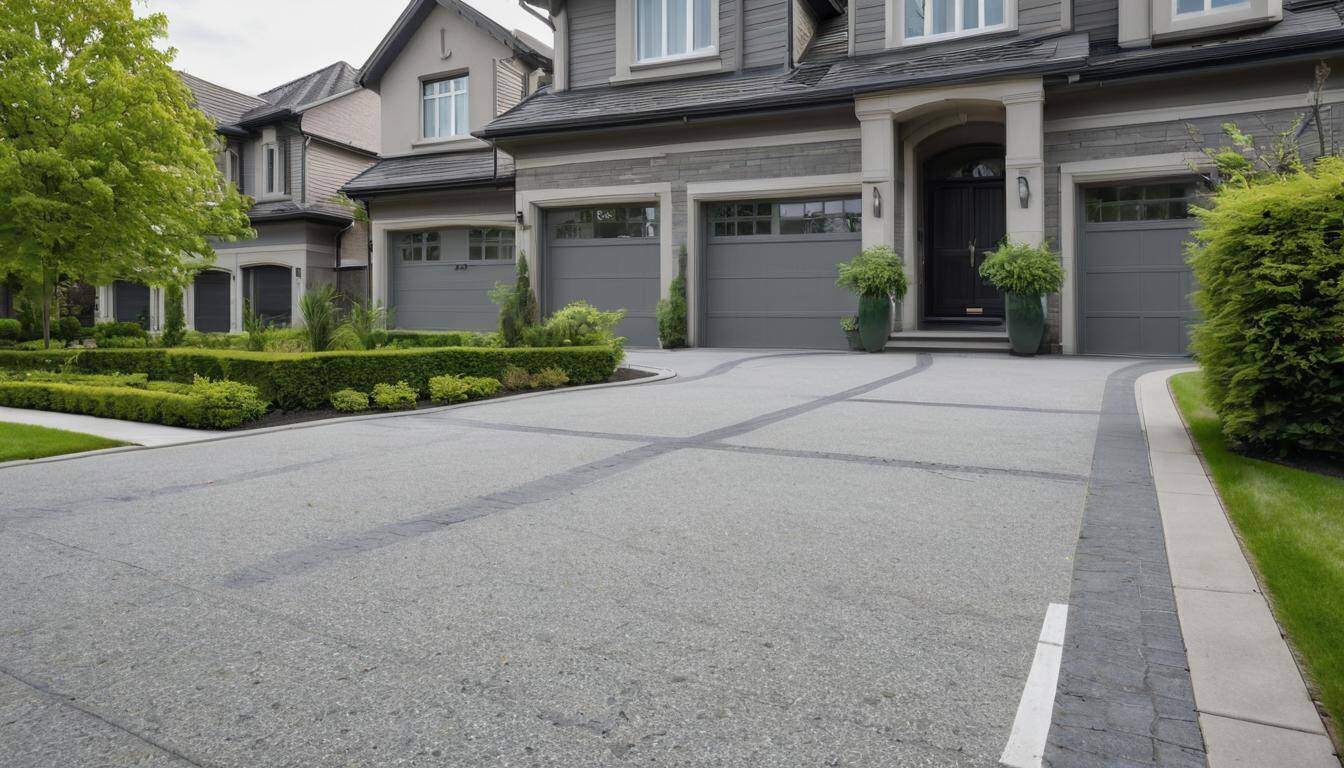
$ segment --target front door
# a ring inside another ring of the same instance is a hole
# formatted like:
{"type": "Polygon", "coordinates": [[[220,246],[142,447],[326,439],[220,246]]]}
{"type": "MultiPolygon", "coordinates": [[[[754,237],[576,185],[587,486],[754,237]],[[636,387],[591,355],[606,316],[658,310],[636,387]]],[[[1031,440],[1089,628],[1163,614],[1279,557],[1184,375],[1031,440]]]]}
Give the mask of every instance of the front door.
{"type": "Polygon", "coordinates": [[[924,313],[926,320],[998,320],[1004,316],[1003,295],[980,277],[979,269],[988,253],[996,248],[1005,236],[1005,192],[1001,155],[978,159],[976,154],[958,150],[958,157],[972,157],[970,161],[938,159],[929,164],[926,203],[927,212],[924,313]]]}

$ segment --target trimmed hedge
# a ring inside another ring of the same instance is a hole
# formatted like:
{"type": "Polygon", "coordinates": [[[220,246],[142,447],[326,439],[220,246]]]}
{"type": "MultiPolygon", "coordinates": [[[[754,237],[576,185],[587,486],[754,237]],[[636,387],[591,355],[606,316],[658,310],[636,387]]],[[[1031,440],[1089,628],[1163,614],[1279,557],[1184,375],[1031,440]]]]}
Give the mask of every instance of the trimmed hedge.
{"type": "Polygon", "coordinates": [[[401,330],[388,330],[386,334],[386,340],[389,345],[395,344],[402,348],[480,347],[498,346],[497,334],[466,331],[445,331],[441,332],[401,330]]]}
{"type": "Polygon", "coordinates": [[[423,396],[429,396],[428,379],[445,374],[500,378],[511,365],[534,373],[551,367],[564,371],[573,385],[607,381],[616,369],[621,352],[607,347],[533,348],[481,348],[455,347],[429,349],[279,353],[195,349],[97,350],[67,350],[47,352],[0,351],[0,368],[60,371],[65,364],[82,373],[146,373],[153,379],[191,383],[197,375],[212,379],[236,381],[257,387],[262,398],[284,409],[326,407],[333,392],[348,388],[368,393],[376,384],[405,381],[423,396]]]}
{"type": "Polygon", "coordinates": [[[47,382],[0,382],[0,405],[21,408],[79,414],[132,421],[207,429],[233,427],[261,414],[222,410],[216,398],[204,398],[192,395],[121,387],[99,387],[47,382]]]}

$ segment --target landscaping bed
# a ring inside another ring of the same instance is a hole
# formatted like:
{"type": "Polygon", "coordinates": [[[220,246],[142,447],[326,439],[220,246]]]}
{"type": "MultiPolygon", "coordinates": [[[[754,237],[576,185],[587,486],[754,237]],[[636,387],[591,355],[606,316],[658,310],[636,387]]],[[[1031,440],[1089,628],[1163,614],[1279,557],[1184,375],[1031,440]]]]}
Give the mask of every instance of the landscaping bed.
{"type": "Polygon", "coordinates": [[[1221,498],[1268,595],[1275,614],[1296,653],[1315,696],[1323,705],[1336,736],[1344,719],[1344,493],[1344,477],[1338,477],[1339,463],[1322,458],[1297,466],[1313,466],[1313,461],[1331,465],[1334,474],[1313,471],[1253,457],[1228,449],[1218,418],[1208,405],[1202,372],[1174,376],[1171,385],[1178,405],[1204,457],[1221,498]]]}

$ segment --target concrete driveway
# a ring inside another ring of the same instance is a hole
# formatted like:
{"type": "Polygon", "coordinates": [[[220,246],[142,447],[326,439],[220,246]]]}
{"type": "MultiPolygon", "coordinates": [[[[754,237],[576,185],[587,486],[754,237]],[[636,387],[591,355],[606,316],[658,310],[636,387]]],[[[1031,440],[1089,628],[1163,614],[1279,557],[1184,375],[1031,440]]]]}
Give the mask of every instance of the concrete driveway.
{"type": "Polygon", "coordinates": [[[678,370],[668,382],[493,403],[442,413],[369,420],[0,470],[0,753],[6,766],[671,766],[994,765],[1006,743],[1049,603],[1067,603],[1103,390],[1123,361],[985,356],[691,351],[632,353],[634,361],[678,370]]]}

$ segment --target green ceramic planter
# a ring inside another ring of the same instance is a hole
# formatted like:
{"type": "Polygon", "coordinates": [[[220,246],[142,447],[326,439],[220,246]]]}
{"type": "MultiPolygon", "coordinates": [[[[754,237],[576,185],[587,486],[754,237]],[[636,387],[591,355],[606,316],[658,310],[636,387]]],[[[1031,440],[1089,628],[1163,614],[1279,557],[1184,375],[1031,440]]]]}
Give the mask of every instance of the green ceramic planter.
{"type": "Polygon", "coordinates": [[[1013,355],[1030,356],[1037,354],[1044,336],[1045,326],[1045,314],[1043,298],[1036,294],[1014,294],[1008,293],[1006,299],[1009,338],[1013,355]]]}
{"type": "Polygon", "coordinates": [[[858,323],[860,339],[863,347],[867,352],[874,353],[883,351],[889,338],[892,318],[891,300],[884,296],[870,297],[861,295],[859,303],[858,323]]]}

